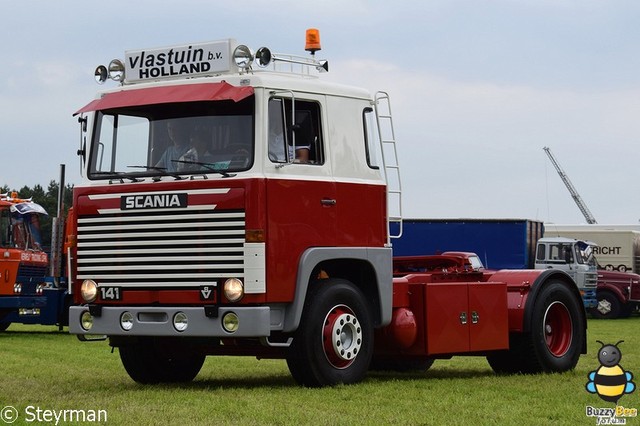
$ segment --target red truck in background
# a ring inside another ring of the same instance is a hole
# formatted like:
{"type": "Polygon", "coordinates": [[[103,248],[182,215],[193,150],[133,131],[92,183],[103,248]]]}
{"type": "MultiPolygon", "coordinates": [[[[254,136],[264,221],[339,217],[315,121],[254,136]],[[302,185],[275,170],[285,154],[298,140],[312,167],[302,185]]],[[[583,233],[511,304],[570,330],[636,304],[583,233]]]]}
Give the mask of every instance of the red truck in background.
{"type": "Polygon", "coordinates": [[[624,318],[628,317],[640,307],[640,275],[634,273],[628,272],[611,271],[599,269],[597,272],[598,276],[597,299],[597,305],[588,311],[596,318],[607,319],[624,318]]]}
{"type": "MultiPolygon", "coordinates": [[[[70,302],[70,297],[67,291],[66,283],[60,268],[53,274],[53,261],[43,249],[40,228],[40,217],[48,215],[44,208],[30,199],[23,199],[15,192],[5,194],[0,195],[0,331],[4,331],[13,323],[57,325],[61,328],[68,324],[67,310],[70,302]]],[[[58,218],[55,218],[53,230],[54,241],[59,241],[56,236],[62,237],[61,226],[56,225],[58,218]]],[[[53,250],[55,259],[60,259],[61,248],[53,250]]]]}
{"type": "Polygon", "coordinates": [[[308,31],[307,48],[312,57],[276,54],[264,47],[255,51],[232,40],[127,51],[124,58],[96,68],[97,81],[114,80],[120,85],[104,91],[77,112],[83,132],[80,150],[86,181],[75,186],[69,254],[74,303],[70,310],[70,331],[85,341],[97,335],[108,337],[133,381],[145,383],[192,381],[208,355],[239,355],[285,359],[294,379],[305,387],[359,382],[370,368],[427,368],[433,359],[463,355],[486,356],[494,370],[501,372],[558,372],[572,369],[586,350],[586,318],[579,292],[571,277],[561,271],[503,270],[491,274],[470,268],[395,270],[392,256],[392,229],[401,229],[401,187],[389,95],[323,81],[315,72],[327,72],[328,62],[314,58],[320,47],[317,31],[308,31]]]}

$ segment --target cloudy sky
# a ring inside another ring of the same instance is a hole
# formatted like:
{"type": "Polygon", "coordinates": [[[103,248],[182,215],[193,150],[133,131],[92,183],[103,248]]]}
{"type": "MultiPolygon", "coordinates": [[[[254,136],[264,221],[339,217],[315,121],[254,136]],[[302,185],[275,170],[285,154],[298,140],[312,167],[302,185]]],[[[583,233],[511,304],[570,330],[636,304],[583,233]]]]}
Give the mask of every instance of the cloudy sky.
{"type": "Polygon", "coordinates": [[[233,38],[255,49],[265,45],[278,52],[303,54],[305,28],[320,28],[323,50],[316,56],[330,60],[331,71],[322,78],[390,92],[402,167],[405,216],[431,218],[526,218],[558,223],[584,223],[583,217],[542,149],[548,145],[599,223],[638,223],[640,217],[640,11],[638,0],[425,0],[413,1],[351,0],[286,0],[227,2],[208,0],[182,0],[173,2],[118,0],[104,2],[65,0],[23,0],[4,3],[1,17],[0,116],[0,183],[16,189],[58,179],[59,163],[67,164],[67,182],[81,183],[78,157],[79,129],[72,113],[92,99],[99,87],[92,78],[95,66],[124,55],[124,50],[233,38]]]}

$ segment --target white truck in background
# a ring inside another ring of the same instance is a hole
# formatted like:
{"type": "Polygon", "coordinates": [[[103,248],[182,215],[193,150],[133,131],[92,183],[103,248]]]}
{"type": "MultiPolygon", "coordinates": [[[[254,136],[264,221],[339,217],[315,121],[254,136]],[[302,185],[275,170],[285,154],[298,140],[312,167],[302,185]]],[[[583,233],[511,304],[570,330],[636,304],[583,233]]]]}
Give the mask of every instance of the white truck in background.
{"type": "Polygon", "coordinates": [[[544,237],[566,237],[595,243],[594,254],[598,262],[598,268],[610,271],[631,272],[640,273],[640,225],[601,225],[595,224],[585,225],[565,225],[545,224],[544,237]]]}

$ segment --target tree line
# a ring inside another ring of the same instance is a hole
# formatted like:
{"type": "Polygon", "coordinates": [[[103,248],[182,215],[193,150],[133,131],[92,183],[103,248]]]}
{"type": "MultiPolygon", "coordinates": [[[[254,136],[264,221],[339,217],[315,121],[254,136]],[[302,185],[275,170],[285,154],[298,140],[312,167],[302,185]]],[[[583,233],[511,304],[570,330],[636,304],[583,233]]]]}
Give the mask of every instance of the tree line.
{"type": "MultiPolygon", "coordinates": [[[[24,199],[32,198],[32,201],[42,206],[47,211],[48,216],[42,215],[40,219],[41,227],[41,231],[43,247],[50,247],[51,241],[52,219],[57,216],[57,208],[59,188],[59,183],[53,180],[49,184],[46,190],[41,186],[37,184],[32,187],[25,186],[17,191],[6,185],[0,186],[0,193],[5,194],[13,191],[17,192],[19,198],[24,199]]],[[[63,217],[66,218],[68,211],[72,204],[73,196],[73,185],[67,184],[64,189],[63,196],[63,217]]]]}

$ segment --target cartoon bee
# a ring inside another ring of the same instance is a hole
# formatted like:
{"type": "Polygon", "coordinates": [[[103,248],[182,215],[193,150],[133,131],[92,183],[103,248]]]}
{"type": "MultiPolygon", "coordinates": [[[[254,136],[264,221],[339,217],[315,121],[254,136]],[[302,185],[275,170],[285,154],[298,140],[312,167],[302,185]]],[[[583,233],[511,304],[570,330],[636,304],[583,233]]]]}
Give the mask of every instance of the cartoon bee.
{"type": "Polygon", "coordinates": [[[624,341],[618,341],[615,345],[605,344],[601,341],[596,341],[602,345],[598,354],[598,359],[601,365],[596,371],[592,371],[588,375],[589,380],[586,385],[586,390],[590,393],[597,393],[600,398],[606,401],[616,403],[625,394],[632,393],[635,389],[635,384],[632,380],[634,374],[623,370],[619,363],[623,355],[617,346],[624,341]]]}

